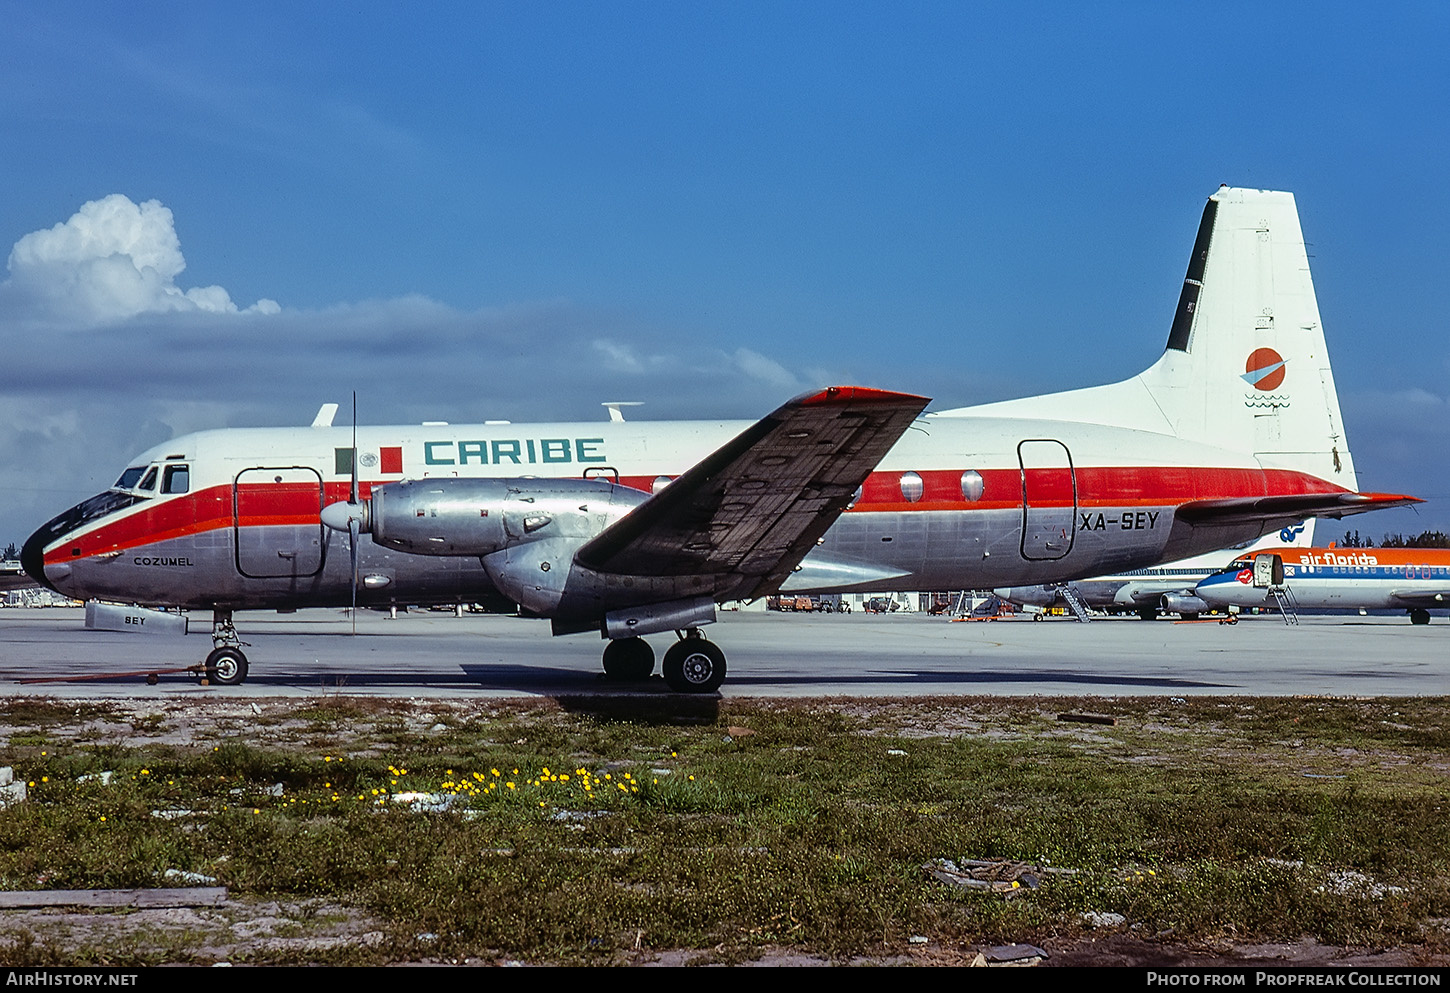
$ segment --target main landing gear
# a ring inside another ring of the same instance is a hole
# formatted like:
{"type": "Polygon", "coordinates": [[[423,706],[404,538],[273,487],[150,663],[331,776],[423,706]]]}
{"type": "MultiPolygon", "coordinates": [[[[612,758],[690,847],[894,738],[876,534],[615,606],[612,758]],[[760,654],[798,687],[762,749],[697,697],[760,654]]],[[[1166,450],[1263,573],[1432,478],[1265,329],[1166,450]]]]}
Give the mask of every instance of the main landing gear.
{"type": "Polygon", "coordinates": [[[240,639],[232,620],[232,611],[218,609],[214,611],[212,638],[215,646],[203,663],[205,678],[212,684],[228,686],[242,684],[248,672],[248,661],[240,646],[244,644],[240,639]]]}
{"type": "MultiPolygon", "coordinates": [[[[666,683],[673,691],[683,693],[709,693],[717,690],[726,676],[726,660],[723,651],[692,628],[677,633],[680,639],[666,651],[662,663],[662,674],[666,683]]],[[[653,671],[655,658],[653,650],[640,636],[610,641],[603,654],[603,665],[607,677],[624,682],[636,682],[648,679],[653,671]]]]}

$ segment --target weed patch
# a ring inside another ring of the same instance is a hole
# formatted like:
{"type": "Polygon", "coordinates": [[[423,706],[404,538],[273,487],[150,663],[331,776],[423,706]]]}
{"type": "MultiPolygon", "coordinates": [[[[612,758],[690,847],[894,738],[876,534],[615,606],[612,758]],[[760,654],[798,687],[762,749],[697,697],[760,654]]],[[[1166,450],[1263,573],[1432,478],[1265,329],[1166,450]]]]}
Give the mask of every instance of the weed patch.
{"type": "Polygon", "coordinates": [[[1314,939],[1324,944],[1440,944],[1450,912],[1450,837],[1443,752],[1450,709],[1445,700],[1028,700],[723,702],[709,723],[533,704],[391,704],[334,697],[297,705],[266,701],[267,741],[177,704],[151,721],[177,740],[93,740],[84,729],[95,719],[138,725],[117,706],[87,715],[42,702],[0,708],[4,758],[28,784],[29,799],[0,810],[0,882],[8,889],[152,888],[181,872],[226,886],[236,903],[313,909],[237,924],[132,933],[124,950],[101,937],[0,928],[0,957],[10,964],[99,961],[370,962],[508,957],[547,962],[614,962],[660,950],[695,949],[727,962],[781,946],[829,958],[904,953],[915,934],[945,945],[1044,941],[1120,919],[1122,933],[1184,941],[1314,939]],[[923,869],[939,859],[1029,862],[1045,874],[1007,895],[951,888],[923,869]],[[1113,727],[1064,725],[1054,714],[1083,708],[1118,718],[1113,727]]]}

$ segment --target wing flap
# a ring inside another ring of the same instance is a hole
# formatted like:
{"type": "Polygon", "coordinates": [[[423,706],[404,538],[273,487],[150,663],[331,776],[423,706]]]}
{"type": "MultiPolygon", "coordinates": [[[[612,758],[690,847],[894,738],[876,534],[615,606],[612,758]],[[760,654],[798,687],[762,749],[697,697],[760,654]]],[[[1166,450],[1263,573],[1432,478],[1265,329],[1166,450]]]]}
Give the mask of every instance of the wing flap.
{"type": "Polygon", "coordinates": [[[837,387],[795,398],[724,445],[581,548],[574,558],[581,566],[605,573],[639,576],[717,576],[716,590],[726,595],[757,596],[772,591],[804,557],[848,505],[855,491],[930,401],[920,396],[861,388],[837,387]]]}

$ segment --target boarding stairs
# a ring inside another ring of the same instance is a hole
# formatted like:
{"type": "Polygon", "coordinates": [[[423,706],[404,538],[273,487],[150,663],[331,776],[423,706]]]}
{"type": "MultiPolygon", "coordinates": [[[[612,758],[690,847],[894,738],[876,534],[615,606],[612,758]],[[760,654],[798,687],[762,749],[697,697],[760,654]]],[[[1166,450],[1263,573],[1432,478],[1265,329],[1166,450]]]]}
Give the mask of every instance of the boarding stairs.
{"type": "Polygon", "coordinates": [[[1068,584],[1058,587],[1058,591],[1069,608],[1079,621],[1085,623],[1090,622],[1090,613],[1087,606],[1075,593],[1068,584]]]}
{"type": "Polygon", "coordinates": [[[1299,625],[1299,620],[1292,594],[1286,586],[1271,586],[1268,590],[1269,595],[1277,605],[1286,625],[1299,625]]]}

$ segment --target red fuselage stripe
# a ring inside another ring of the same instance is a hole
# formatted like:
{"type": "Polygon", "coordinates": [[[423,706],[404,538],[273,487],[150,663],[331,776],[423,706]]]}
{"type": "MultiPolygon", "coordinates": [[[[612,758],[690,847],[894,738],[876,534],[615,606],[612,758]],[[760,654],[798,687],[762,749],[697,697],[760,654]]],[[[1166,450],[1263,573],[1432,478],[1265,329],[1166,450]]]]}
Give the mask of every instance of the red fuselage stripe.
{"type": "MultiPolygon", "coordinates": [[[[350,483],[334,480],[321,487],[300,483],[220,485],[189,494],[152,501],[127,516],[101,522],[91,531],[73,534],[46,554],[46,563],[63,562],[238,525],[242,527],[319,524],[320,507],[349,498],[350,483]]],[[[1225,468],[1083,467],[1076,468],[1076,501],[1073,490],[1074,475],[1063,469],[1028,469],[1025,474],[1029,503],[1033,508],[1174,506],[1197,500],[1347,492],[1342,488],[1312,476],[1288,470],[1225,468]]],[[[852,512],[919,512],[1014,509],[1023,506],[1023,470],[1012,468],[980,470],[984,485],[981,498],[968,503],[961,494],[961,470],[920,470],[923,490],[920,500],[908,502],[901,493],[901,473],[876,471],[867,480],[852,512]]],[[[623,484],[649,493],[655,476],[624,476],[619,481],[623,484]]],[[[366,499],[377,482],[359,482],[359,498],[366,499]]]]}

